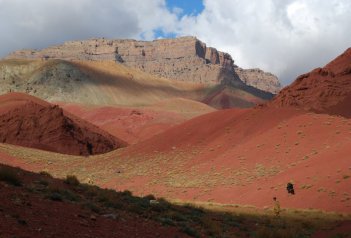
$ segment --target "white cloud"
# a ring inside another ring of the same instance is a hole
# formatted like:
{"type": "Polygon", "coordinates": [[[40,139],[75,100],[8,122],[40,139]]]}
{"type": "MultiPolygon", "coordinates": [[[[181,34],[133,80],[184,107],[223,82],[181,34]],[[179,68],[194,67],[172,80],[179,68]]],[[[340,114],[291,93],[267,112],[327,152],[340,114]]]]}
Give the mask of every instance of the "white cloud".
{"type": "Polygon", "coordinates": [[[164,0],[135,0],[133,1],[127,0],[24,0],[0,0],[0,41],[2,45],[0,49],[0,57],[5,55],[13,50],[25,48],[42,48],[54,44],[61,43],[66,40],[83,39],[96,37],[119,38],[131,38],[140,39],[142,36],[149,40],[155,38],[154,31],[157,28],[173,30],[177,20],[177,14],[168,11],[164,0]]]}
{"type": "Polygon", "coordinates": [[[29,0],[0,0],[0,57],[14,50],[24,48],[42,48],[68,40],[80,39],[96,37],[145,39],[150,40],[156,38],[155,30],[162,30],[165,34],[174,32],[178,35],[194,35],[211,46],[223,51],[230,53],[238,65],[242,67],[258,67],[277,74],[285,84],[291,82],[298,75],[310,70],[315,67],[322,66],[350,46],[351,13],[351,1],[347,0],[252,0],[248,1],[236,0],[204,0],[205,9],[198,15],[186,15],[180,18],[180,8],[167,9],[165,0],[29,0]]]}
{"type": "Polygon", "coordinates": [[[328,1],[308,0],[253,0],[249,1],[233,0],[204,0],[205,9],[200,15],[183,17],[178,35],[195,35],[210,45],[230,53],[240,67],[259,67],[278,75],[284,84],[290,83],[298,75],[317,67],[322,66],[351,46],[349,30],[351,29],[351,0],[332,0],[328,1]]]}

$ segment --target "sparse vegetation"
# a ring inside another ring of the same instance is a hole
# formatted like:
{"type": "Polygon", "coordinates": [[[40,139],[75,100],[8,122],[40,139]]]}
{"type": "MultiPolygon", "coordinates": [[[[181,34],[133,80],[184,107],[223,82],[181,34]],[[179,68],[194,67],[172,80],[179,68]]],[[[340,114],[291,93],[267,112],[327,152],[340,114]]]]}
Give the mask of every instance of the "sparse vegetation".
{"type": "Polygon", "coordinates": [[[70,185],[77,186],[80,184],[80,183],[76,176],[74,175],[67,175],[65,180],[64,181],[65,183],[70,185]]]}
{"type": "MultiPolygon", "coordinates": [[[[77,183],[75,176],[68,176],[62,181],[55,180],[44,175],[34,181],[23,185],[28,193],[35,193],[55,202],[64,202],[74,203],[94,214],[95,217],[106,214],[121,214],[130,213],[146,219],[151,219],[165,226],[173,226],[191,237],[285,237],[306,237],[314,231],[323,227],[330,229],[335,225],[334,221],[343,218],[336,215],[332,215],[320,212],[310,211],[302,211],[298,210],[294,211],[284,209],[280,218],[275,218],[270,210],[260,211],[253,207],[244,207],[237,205],[223,205],[212,203],[195,204],[176,202],[177,201],[170,202],[161,198],[157,199],[154,195],[147,195],[143,197],[137,197],[127,190],[120,192],[110,189],[102,189],[96,186],[77,183]],[[151,204],[149,200],[157,200],[157,202],[151,204]]],[[[344,200],[348,199],[348,194],[345,194],[344,200]]]]}
{"type": "Polygon", "coordinates": [[[7,183],[15,186],[21,186],[22,184],[22,182],[14,169],[7,167],[0,167],[0,181],[3,181],[7,183]]]}
{"type": "Polygon", "coordinates": [[[313,185],[311,184],[303,184],[299,187],[302,189],[309,189],[313,187],[313,185]]]}
{"type": "Polygon", "coordinates": [[[43,171],[39,172],[40,175],[44,175],[43,176],[52,178],[52,176],[49,172],[45,171],[43,171]]]}

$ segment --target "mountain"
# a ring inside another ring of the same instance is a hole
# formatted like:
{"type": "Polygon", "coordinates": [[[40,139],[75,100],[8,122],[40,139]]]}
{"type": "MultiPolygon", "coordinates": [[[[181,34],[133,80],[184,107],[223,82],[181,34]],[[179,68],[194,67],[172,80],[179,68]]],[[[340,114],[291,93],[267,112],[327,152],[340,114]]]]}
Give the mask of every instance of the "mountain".
{"type": "Polygon", "coordinates": [[[125,147],[126,143],[112,136],[93,125],[82,120],[64,111],[56,105],[53,105],[34,97],[25,94],[15,93],[11,93],[0,96],[0,142],[41,149],[65,154],[78,155],[89,155],[105,153],[118,148],[125,147]]]}
{"type": "MultiPolygon", "coordinates": [[[[57,59],[69,61],[106,61],[115,62],[150,74],[155,76],[183,82],[211,85],[223,84],[247,91],[249,86],[242,81],[247,80],[246,76],[242,78],[236,73],[235,68],[234,61],[230,55],[207,46],[195,37],[181,37],[174,39],[165,39],[150,41],[122,40],[94,39],[79,41],[68,41],[61,45],[54,46],[40,50],[22,50],[16,51],[7,56],[6,59],[39,59],[44,61],[52,59],[57,59]]],[[[266,82],[269,77],[261,77],[261,72],[252,71],[249,75],[259,75],[254,77],[257,83],[252,83],[251,86],[260,85],[266,92],[266,97],[272,98],[271,92],[276,92],[277,89],[271,89],[272,86],[265,87],[266,84],[271,85],[273,76],[266,82]]]]}
{"type": "MultiPolygon", "coordinates": [[[[197,201],[227,204],[248,204],[263,208],[271,207],[272,197],[277,196],[284,208],[324,209],[328,211],[351,212],[351,189],[349,185],[350,173],[350,137],[351,119],[330,115],[330,111],[306,111],[304,106],[323,105],[330,102],[318,94],[303,93],[299,99],[306,103],[302,106],[291,103],[276,104],[286,89],[271,103],[250,109],[235,109],[221,110],[202,115],[170,128],[152,137],[132,145],[121,151],[116,151],[110,156],[97,160],[121,171],[118,175],[112,170],[105,173],[103,177],[99,176],[102,166],[90,169],[89,177],[96,173],[95,180],[97,184],[116,189],[129,189],[138,194],[144,194],[150,191],[158,196],[186,201],[197,201]],[[296,195],[292,196],[287,193],[285,185],[289,182],[294,183],[296,195]]],[[[311,90],[325,88],[325,81],[333,85],[333,95],[331,99],[343,102],[345,96],[343,92],[348,90],[346,82],[349,82],[349,49],[344,54],[337,58],[322,69],[315,72],[325,71],[330,73],[310,73],[319,77],[311,78],[313,83],[307,90],[311,90]]],[[[77,170],[77,175],[86,180],[88,176],[77,170]]],[[[57,173],[64,175],[64,169],[57,173]]],[[[47,157],[43,156],[41,160],[45,161],[47,157]]],[[[303,79],[308,81],[308,77],[303,79]]]]}
{"type": "Polygon", "coordinates": [[[293,106],[320,113],[325,113],[339,115],[350,118],[351,114],[350,106],[351,104],[351,47],[342,54],[322,68],[317,68],[308,73],[299,76],[293,83],[282,90],[273,100],[270,105],[277,107],[293,106]]]}

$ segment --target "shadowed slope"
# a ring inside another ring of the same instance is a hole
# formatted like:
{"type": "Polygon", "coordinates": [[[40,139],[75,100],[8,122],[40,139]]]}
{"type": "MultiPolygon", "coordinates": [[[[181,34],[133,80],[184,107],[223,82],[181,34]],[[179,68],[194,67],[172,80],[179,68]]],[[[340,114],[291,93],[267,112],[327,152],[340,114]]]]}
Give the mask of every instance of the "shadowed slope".
{"type": "Polygon", "coordinates": [[[263,211],[255,208],[228,206],[217,204],[195,203],[196,204],[171,203],[163,199],[151,202],[155,197],[151,195],[140,197],[134,196],[128,191],[116,191],[80,183],[72,174],[61,180],[53,177],[45,171],[38,174],[0,164],[0,200],[1,204],[0,217],[0,236],[5,237],[73,237],[117,237],[121,238],[138,237],[150,238],[157,237],[165,238],[206,237],[249,237],[253,235],[260,237],[268,237],[264,234],[273,234],[279,238],[281,234],[290,235],[287,237],[301,237],[313,234],[312,238],[322,238],[337,234],[344,236],[351,231],[350,222],[351,217],[339,214],[297,210],[287,211],[277,220],[270,211],[263,211]],[[290,224],[283,227],[282,224],[290,224]]]}

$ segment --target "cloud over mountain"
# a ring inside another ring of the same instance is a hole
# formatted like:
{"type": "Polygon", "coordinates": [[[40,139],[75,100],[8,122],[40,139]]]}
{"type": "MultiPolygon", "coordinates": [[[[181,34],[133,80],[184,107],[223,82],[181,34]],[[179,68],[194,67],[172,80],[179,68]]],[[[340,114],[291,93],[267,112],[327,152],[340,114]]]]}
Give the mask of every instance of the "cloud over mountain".
{"type": "Polygon", "coordinates": [[[0,40],[2,44],[0,51],[1,57],[13,50],[23,48],[41,48],[67,40],[82,39],[96,37],[118,38],[153,39],[161,36],[176,35],[195,35],[209,45],[230,53],[238,65],[245,67],[258,67],[277,74],[284,84],[291,82],[296,76],[313,68],[327,63],[329,59],[334,57],[350,46],[349,31],[351,27],[351,2],[347,0],[332,0],[328,1],[308,0],[264,0],[243,1],[237,0],[207,0],[203,1],[204,9],[200,14],[183,15],[181,9],[176,10],[168,8],[166,0],[136,0],[132,2],[127,0],[77,0],[73,1],[63,0],[0,0],[0,40]]]}

